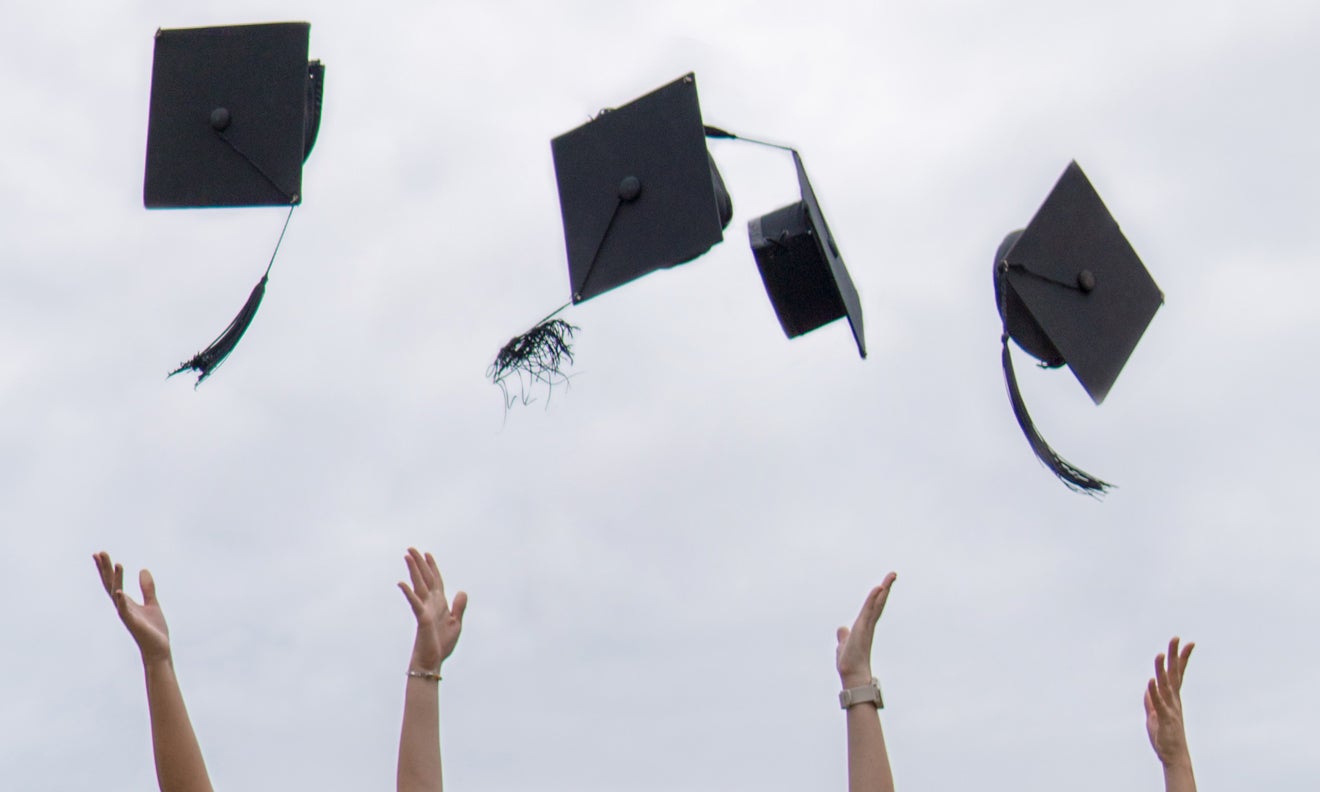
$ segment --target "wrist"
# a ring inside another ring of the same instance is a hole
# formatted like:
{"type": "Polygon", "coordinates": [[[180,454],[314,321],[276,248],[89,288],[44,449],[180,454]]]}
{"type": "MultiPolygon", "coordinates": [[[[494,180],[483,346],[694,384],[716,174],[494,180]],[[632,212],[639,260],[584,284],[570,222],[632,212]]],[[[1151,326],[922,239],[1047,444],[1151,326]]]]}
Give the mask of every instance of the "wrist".
{"type": "Polygon", "coordinates": [[[869,668],[863,671],[840,671],[840,677],[843,688],[847,689],[852,688],[861,687],[869,685],[874,677],[869,668]]]}
{"type": "Polygon", "coordinates": [[[147,667],[156,667],[167,666],[172,667],[172,652],[168,649],[165,650],[141,651],[140,654],[143,665],[147,667]]]}
{"type": "Polygon", "coordinates": [[[408,666],[410,671],[417,671],[437,673],[440,671],[444,659],[435,653],[414,651],[410,657],[408,666]]]}
{"type": "Polygon", "coordinates": [[[1166,772],[1191,772],[1192,766],[1189,753],[1185,750],[1166,758],[1162,754],[1160,758],[1166,772]]]}

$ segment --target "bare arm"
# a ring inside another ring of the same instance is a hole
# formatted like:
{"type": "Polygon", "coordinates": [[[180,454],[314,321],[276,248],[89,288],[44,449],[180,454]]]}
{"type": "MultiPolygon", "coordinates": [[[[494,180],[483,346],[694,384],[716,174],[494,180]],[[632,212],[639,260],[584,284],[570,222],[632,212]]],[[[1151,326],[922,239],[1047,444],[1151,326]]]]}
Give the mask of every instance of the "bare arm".
{"type": "Polygon", "coordinates": [[[405,558],[412,584],[398,583],[417,618],[417,630],[409,665],[396,779],[398,792],[443,792],[439,731],[438,689],[441,664],[454,650],[461,631],[463,614],[467,604],[467,596],[463,591],[456,594],[451,608],[446,599],[442,579],[433,556],[410,548],[405,558]]]}
{"type": "Polygon", "coordinates": [[[1180,693],[1183,677],[1194,643],[1189,643],[1179,652],[1179,638],[1175,637],[1170,642],[1167,655],[1159,653],[1155,660],[1155,677],[1149,680],[1144,697],[1148,734],[1152,745],[1163,766],[1166,792],[1197,792],[1185,733],[1180,693]]]}
{"type": "MultiPolygon", "coordinates": [[[[849,792],[893,792],[894,784],[877,708],[873,703],[859,703],[847,709],[847,735],[849,792]]],[[[845,689],[868,686],[873,678],[871,667],[871,649],[876,625],[897,575],[890,573],[883,582],[869,593],[852,628],[839,627],[837,633],[836,666],[845,689]]]]}
{"type": "Polygon", "coordinates": [[[103,585],[113,601],[120,617],[139,647],[145,674],[156,772],[161,792],[213,792],[201,752],[190,721],[174,670],[167,626],[156,595],[154,580],[147,570],[140,571],[139,580],[144,602],[139,604],[126,595],[123,589],[123,566],[112,563],[108,553],[102,552],[93,556],[103,585]]]}

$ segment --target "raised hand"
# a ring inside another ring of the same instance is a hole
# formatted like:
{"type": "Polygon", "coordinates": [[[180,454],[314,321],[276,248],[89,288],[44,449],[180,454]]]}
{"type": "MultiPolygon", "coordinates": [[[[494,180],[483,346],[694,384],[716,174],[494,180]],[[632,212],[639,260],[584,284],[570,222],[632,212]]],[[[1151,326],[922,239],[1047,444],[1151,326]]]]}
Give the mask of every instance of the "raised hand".
{"type": "Polygon", "coordinates": [[[841,626],[837,631],[836,666],[845,688],[859,687],[869,684],[873,676],[871,669],[871,651],[875,628],[883,610],[892,585],[896,579],[896,574],[891,572],[884,578],[883,582],[869,593],[851,629],[841,626]]]}
{"type": "Polygon", "coordinates": [[[1167,767],[1184,764],[1190,767],[1190,759],[1185,734],[1180,692],[1184,674],[1194,643],[1189,643],[1179,651],[1179,638],[1175,637],[1170,641],[1167,654],[1158,654],[1155,659],[1155,677],[1149,680],[1144,697],[1147,730],[1153,748],[1163,764],[1167,767]]]}
{"type": "Polygon", "coordinates": [[[467,595],[463,592],[457,593],[451,606],[446,598],[443,581],[433,556],[429,553],[423,554],[414,548],[409,548],[405,560],[412,583],[398,582],[399,586],[411,606],[417,620],[417,632],[414,645],[412,663],[414,670],[426,672],[438,672],[442,663],[453,651],[461,633],[463,616],[467,603],[467,595]]]}
{"type": "Polygon", "coordinates": [[[144,661],[159,659],[169,660],[171,655],[168,628],[156,595],[154,580],[149,572],[144,569],[138,574],[143,601],[140,605],[123,591],[123,565],[113,564],[108,553],[103,551],[93,556],[105,590],[114,603],[120,618],[137,644],[144,661]]]}

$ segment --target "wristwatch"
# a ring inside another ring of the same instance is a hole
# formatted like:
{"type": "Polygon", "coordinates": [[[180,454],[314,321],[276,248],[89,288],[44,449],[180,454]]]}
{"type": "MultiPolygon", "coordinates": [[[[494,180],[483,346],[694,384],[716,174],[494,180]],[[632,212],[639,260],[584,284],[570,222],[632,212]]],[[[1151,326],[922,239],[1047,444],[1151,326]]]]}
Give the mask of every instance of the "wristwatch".
{"type": "Polygon", "coordinates": [[[869,685],[844,690],[838,695],[841,708],[846,710],[857,704],[866,703],[874,703],[876,709],[883,709],[883,701],[877,679],[873,678],[869,685]]]}

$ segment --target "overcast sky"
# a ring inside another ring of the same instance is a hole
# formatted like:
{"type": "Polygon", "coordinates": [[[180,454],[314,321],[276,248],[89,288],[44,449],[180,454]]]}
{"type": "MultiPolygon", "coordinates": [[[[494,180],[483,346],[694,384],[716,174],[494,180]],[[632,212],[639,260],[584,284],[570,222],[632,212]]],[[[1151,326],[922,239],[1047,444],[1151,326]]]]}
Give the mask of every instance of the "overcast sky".
{"type": "Polygon", "coordinates": [[[1297,0],[759,2],[340,2],[45,2],[12,5],[0,30],[0,274],[0,551],[7,563],[0,671],[0,785],[17,791],[154,788],[141,665],[92,569],[94,550],[155,572],[186,699],[218,790],[387,789],[392,776],[413,618],[396,588],[408,544],[434,550],[450,588],[471,594],[463,638],[444,672],[441,728],[448,790],[844,790],[844,720],[835,700],[834,634],[889,569],[900,573],[874,645],[889,746],[899,789],[1070,790],[1159,789],[1140,700],[1153,657],[1175,633],[1197,643],[1184,691],[1191,749],[1204,788],[1313,789],[1318,700],[1317,385],[1320,179],[1318,5],[1297,0]],[[870,357],[861,362],[843,321],[789,342],[779,328],[746,242],[745,222],[798,199],[791,158],[779,151],[711,142],[736,210],[723,242],[701,258],[574,307],[565,316],[581,328],[571,386],[508,412],[483,373],[501,344],[568,299],[568,283],[549,139],[693,70],[707,124],[798,146],[862,299],[870,357]],[[288,20],[311,21],[311,55],[328,65],[320,136],[260,314],[231,360],[202,386],[163,376],[224,328],[260,275],[284,217],[281,208],[148,212],[140,204],[154,30],[288,20]],[[1064,457],[1118,486],[1103,502],[1070,492],[1036,461],[1014,420],[1002,379],[990,260],[1003,234],[1026,223],[1070,160],[1081,164],[1167,297],[1103,407],[1096,408],[1068,370],[1038,371],[1017,351],[1019,380],[1038,428],[1064,457]]]}

